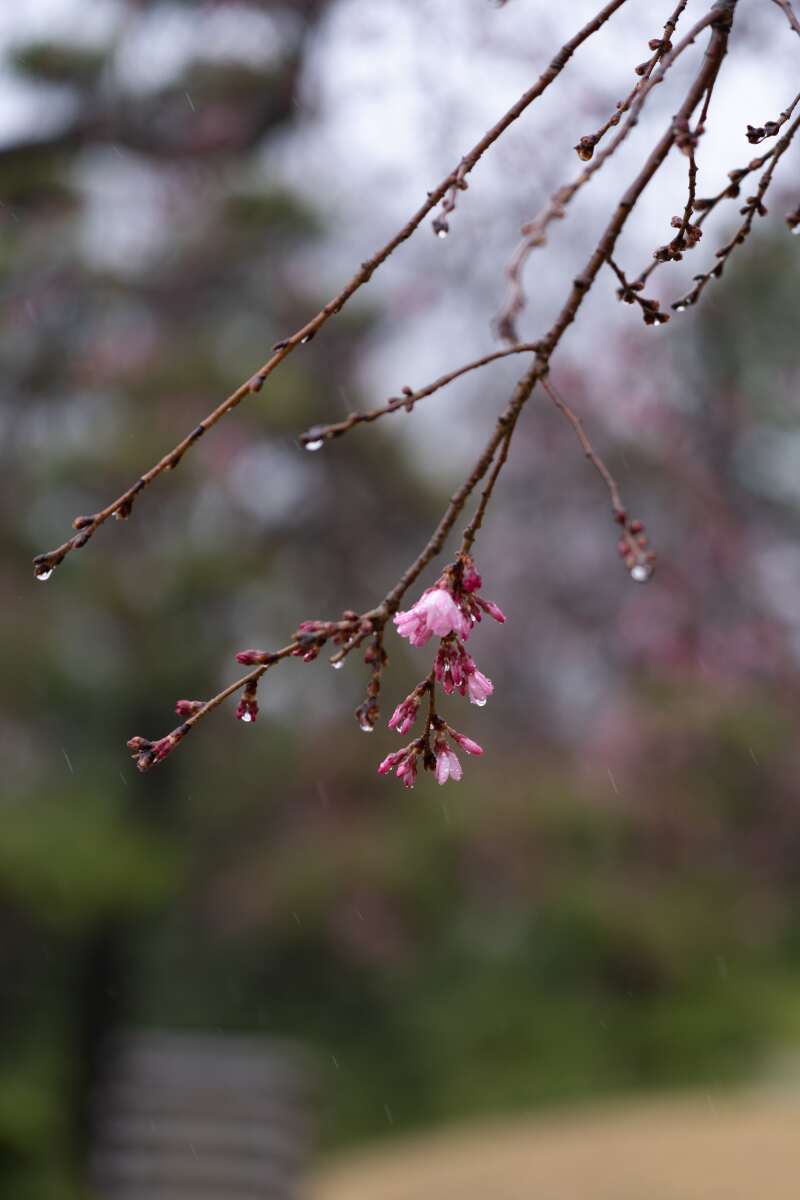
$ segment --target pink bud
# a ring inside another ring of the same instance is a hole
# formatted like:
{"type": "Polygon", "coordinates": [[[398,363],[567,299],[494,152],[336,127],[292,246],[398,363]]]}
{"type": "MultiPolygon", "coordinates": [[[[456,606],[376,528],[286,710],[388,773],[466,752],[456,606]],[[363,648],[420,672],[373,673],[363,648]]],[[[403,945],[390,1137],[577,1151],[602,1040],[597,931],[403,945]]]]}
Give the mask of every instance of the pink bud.
{"type": "Polygon", "coordinates": [[[455,743],[468,754],[473,755],[482,755],[484,752],[482,747],[473,740],[453,729],[449,727],[448,731],[450,736],[455,743]]]}
{"type": "Polygon", "coordinates": [[[475,597],[476,601],[487,614],[500,623],[505,623],[506,619],[505,615],[499,607],[494,602],[485,600],[481,597],[475,597]]]}
{"type": "Polygon", "coordinates": [[[236,659],[241,665],[252,666],[266,664],[273,661],[274,656],[268,652],[262,651],[255,649],[249,649],[236,653],[236,659]]]}
{"type": "Polygon", "coordinates": [[[204,702],[197,700],[187,700],[183,699],[176,702],[175,709],[177,715],[184,717],[188,717],[193,715],[203,707],[204,702]]]}
{"type": "Polygon", "coordinates": [[[397,764],[403,756],[404,751],[396,751],[388,755],[379,765],[377,769],[379,774],[384,775],[390,772],[397,764]]]}

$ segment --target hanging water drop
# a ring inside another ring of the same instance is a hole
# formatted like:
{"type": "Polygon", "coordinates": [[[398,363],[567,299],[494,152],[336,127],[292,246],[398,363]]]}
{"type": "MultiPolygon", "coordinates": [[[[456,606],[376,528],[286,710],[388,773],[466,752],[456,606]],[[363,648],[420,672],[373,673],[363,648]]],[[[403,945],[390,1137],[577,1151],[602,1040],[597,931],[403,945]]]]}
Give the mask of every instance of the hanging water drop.
{"type": "Polygon", "coordinates": [[[311,334],[309,334],[305,336],[300,340],[300,344],[303,345],[307,344],[311,339],[311,334]]]}
{"type": "Polygon", "coordinates": [[[253,721],[253,717],[251,713],[246,710],[241,716],[241,720],[245,723],[250,723],[253,721]]]}
{"type": "Polygon", "coordinates": [[[53,575],[53,568],[44,567],[42,568],[37,568],[35,572],[35,577],[38,581],[45,582],[53,575]]]}
{"type": "Polygon", "coordinates": [[[688,304],[684,302],[680,302],[673,305],[673,309],[676,313],[680,313],[684,312],[688,308],[688,304]]]}
{"type": "Polygon", "coordinates": [[[481,698],[479,699],[472,699],[472,703],[479,707],[484,707],[487,702],[486,698],[481,698]]]}
{"type": "Polygon", "coordinates": [[[448,234],[448,230],[443,227],[439,227],[436,232],[436,236],[441,239],[447,238],[448,234]]]}
{"type": "Polygon", "coordinates": [[[340,670],[344,665],[344,660],[339,660],[337,661],[331,661],[331,667],[335,670],[340,670]]]}
{"type": "Polygon", "coordinates": [[[359,722],[361,731],[366,733],[370,733],[374,731],[374,726],[368,722],[364,720],[359,722]]]}
{"type": "Polygon", "coordinates": [[[324,445],[324,439],[318,438],[304,443],[304,447],[307,451],[312,452],[318,451],[324,445]]]}
{"type": "Polygon", "coordinates": [[[653,573],[653,569],[649,564],[643,563],[637,563],[631,568],[630,573],[632,579],[638,583],[645,583],[649,581],[653,573]]]}
{"type": "Polygon", "coordinates": [[[796,236],[800,235],[800,223],[796,224],[791,230],[792,236],[796,236]]]}

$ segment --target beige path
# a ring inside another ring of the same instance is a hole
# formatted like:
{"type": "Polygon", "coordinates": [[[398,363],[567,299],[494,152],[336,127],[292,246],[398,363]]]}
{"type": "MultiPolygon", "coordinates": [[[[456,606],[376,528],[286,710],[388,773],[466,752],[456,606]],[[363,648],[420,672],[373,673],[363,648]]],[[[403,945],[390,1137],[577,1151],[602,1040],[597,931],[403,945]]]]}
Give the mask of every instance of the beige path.
{"type": "Polygon", "coordinates": [[[569,1116],[531,1118],[490,1126],[480,1126],[432,1138],[409,1141],[331,1163],[313,1183],[311,1200],[693,1200],[800,1200],[800,1090],[784,1093],[753,1093],[729,1099],[698,1095],[688,1099],[649,1101],[569,1116]]]}

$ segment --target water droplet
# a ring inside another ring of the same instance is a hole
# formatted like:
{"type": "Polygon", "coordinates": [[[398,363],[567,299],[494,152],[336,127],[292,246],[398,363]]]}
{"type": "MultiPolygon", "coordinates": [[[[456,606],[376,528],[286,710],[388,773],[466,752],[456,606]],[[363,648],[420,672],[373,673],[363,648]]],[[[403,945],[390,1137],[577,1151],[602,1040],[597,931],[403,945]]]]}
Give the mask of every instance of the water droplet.
{"type": "Polygon", "coordinates": [[[311,335],[309,334],[300,339],[300,344],[302,345],[307,344],[311,339],[311,335]]]}
{"type": "Polygon", "coordinates": [[[331,662],[331,667],[335,670],[341,669],[344,665],[344,660],[340,660],[331,662]]]}
{"type": "Polygon", "coordinates": [[[245,723],[251,723],[253,719],[251,712],[244,712],[240,719],[245,723]]]}
{"type": "Polygon", "coordinates": [[[484,697],[480,699],[476,699],[471,702],[480,708],[486,705],[487,701],[484,697]]]}
{"type": "Polygon", "coordinates": [[[800,223],[792,228],[791,232],[794,237],[800,235],[800,223]]]}
{"type": "Polygon", "coordinates": [[[370,733],[374,731],[374,726],[366,721],[360,721],[360,730],[366,733],[370,733]]]}
{"type": "Polygon", "coordinates": [[[317,451],[324,445],[324,439],[318,438],[304,443],[304,448],[308,451],[312,452],[317,451]]]}
{"type": "Polygon", "coordinates": [[[632,579],[638,583],[645,583],[649,581],[653,574],[653,570],[651,566],[645,563],[637,563],[631,568],[630,573],[632,579]]]}
{"type": "Polygon", "coordinates": [[[688,308],[688,304],[684,302],[680,302],[673,305],[673,309],[676,313],[680,313],[684,312],[688,308]]]}
{"type": "Polygon", "coordinates": [[[37,568],[35,572],[35,578],[42,582],[46,581],[52,576],[54,568],[42,567],[44,568],[37,568]]]}
{"type": "Polygon", "coordinates": [[[443,239],[448,236],[448,231],[443,228],[439,228],[436,234],[438,238],[443,239]]]}

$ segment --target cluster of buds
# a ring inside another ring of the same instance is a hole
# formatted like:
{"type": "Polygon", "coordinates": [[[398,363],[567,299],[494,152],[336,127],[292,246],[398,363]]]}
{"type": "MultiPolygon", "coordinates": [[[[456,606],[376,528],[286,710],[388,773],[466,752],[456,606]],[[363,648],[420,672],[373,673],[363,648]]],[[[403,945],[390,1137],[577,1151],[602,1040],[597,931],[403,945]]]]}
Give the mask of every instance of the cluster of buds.
{"type": "Polygon", "coordinates": [[[478,594],[483,582],[471,557],[464,553],[444,571],[434,587],[427,589],[410,609],[396,614],[394,620],[398,633],[416,647],[425,646],[434,635],[440,639],[431,674],[415,687],[395,709],[388,726],[401,734],[407,733],[416,722],[423,698],[429,697],[427,721],[422,737],[388,756],[379,765],[379,774],[386,774],[393,770],[406,787],[413,787],[420,760],[424,769],[435,772],[438,783],[461,779],[462,767],[447,738],[470,754],[483,753],[478,744],[450,727],[435,711],[435,690],[438,682],[447,695],[457,692],[482,707],[494,690],[491,680],[481,672],[463,644],[485,613],[502,624],[506,617],[497,605],[478,594]]]}
{"type": "Polygon", "coordinates": [[[450,635],[441,641],[434,664],[434,675],[437,681],[441,683],[446,694],[451,694],[456,691],[463,696],[468,696],[471,703],[482,707],[494,690],[491,680],[478,669],[473,659],[455,635],[450,635]]]}
{"type": "Polygon", "coordinates": [[[128,740],[127,747],[130,751],[139,771],[144,772],[165,759],[177,745],[191,730],[191,726],[185,723],[155,742],[140,736],[135,736],[128,740]]]}
{"type": "Polygon", "coordinates": [[[302,621],[293,635],[297,645],[292,652],[293,656],[300,657],[306,662],[314,661],[329,640],[342,644],[352,635],[354,623],[359,619],[357,614],[348,610],[344,613],[342,622],[311,620],[302,621]]]}
{"type": "Polygon", "coordinates": [[[643,522],[637,519],[630,520],[624,510],[615,511],[615,519],[621,527],[621,533],[618,543],[618,551],[633,580],[639,583],[646,583],[651,579],[655,569],[656,555],[649,547],[649,542],[643,522]]]}
{"type": "Polygon", "coordinates": [[[648,325],[657,325],[665,323],[670,319],[668,315],[660,310],[660,304],[658,300],[644,297],[640,295],[644,287],[644,283],[640,280],[630,281],[624,280],[616,293],[619,300],[628,304],[638,304],[642,313],[644,323],[648,325]]]}
{"type": "Polygon", "coordinates": [[[378,773],[384,775],[394,771],[406,788],[413,788],[417,778],[418,762],[422,763],[423,769],[434,772],[437,781],[441,786],[450,779],[456,782],[460,780],[463,772],[460,761],[448,742],[448,738],[457,746],[470,755],[481,755],[484,751],[478,743],[453,728],[439,717],[433,717],[430,730],[422,737],[389,755],[378,765],[378,773]],[[434,739],[431,744],[431,731],[434,739]]]}
{"type": "Polygon", "coordinates": [[[702,229],[698,223],[686,222],[681,216],[673,216],[670,225],[680,231],[669,244],[659,247],[654,252],[654,257],[658,262],[681,261],[685,251],[694,248],[702,237],[702,229]]]}
{"type": "Polygon", "coordinates": [[[767,121],[764,126],[758,127],[748,124],[746,132],[747,140],[752,144],[759,144],[767,138],[777,135],[781,127],[780,122],[771,121],[767,121]]]}

